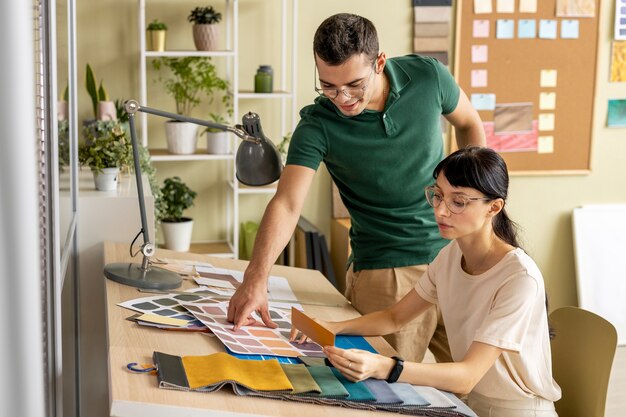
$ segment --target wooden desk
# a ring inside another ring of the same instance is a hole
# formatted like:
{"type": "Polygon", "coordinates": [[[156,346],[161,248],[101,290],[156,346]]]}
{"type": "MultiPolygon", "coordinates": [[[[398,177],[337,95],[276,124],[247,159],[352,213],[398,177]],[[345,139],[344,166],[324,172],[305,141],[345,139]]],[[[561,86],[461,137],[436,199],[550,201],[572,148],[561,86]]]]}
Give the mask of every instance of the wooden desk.
{"type": "MultiPolygon", "coordinates": [[[[106,279],[106,295],[109,365],[109,378],[111,401],[111,416],[117,417],[226,416],[244,416],[325,417],[346,416],[361,417],[365,411],[337,407],[266,399],[235,396],[229,388],[213,393],[183,392],[158,388],[156,377],[152,375],[134,374],[125,369],[129,362],[151,363],[154,350],[176,355],[204,355],[225,350],[217,338],[198,333],[189,334],[141,327],[125,319],[134,313],[115,304],[119,302],[150,295],[106,279]]],[[[330,320],[354,317],[358,314],[345,299],[318,271],[280,266],[275,266],[271,274],[286,277],[300,302],[319,302],[342,305],[342,307],[324,307],[304,305],[305,311],[312,316],[330,320]]],[[[178,258],[207,261],[218,267],[243,270],[248,262],[158,249],[157,257],[178,258]]],[[[127,243],[119,244],[104,242],[105,263],[118,262],[130,262],[127,243]]],[[[392,355],[395,351],[381,338],[367,338],[376,350],[383,354],[392,355]]],[[[389,412],[367,412],[368,416],[390,416],[389,412]]],[[[196,285],[185,280],[182,289],[196,285]]]]}

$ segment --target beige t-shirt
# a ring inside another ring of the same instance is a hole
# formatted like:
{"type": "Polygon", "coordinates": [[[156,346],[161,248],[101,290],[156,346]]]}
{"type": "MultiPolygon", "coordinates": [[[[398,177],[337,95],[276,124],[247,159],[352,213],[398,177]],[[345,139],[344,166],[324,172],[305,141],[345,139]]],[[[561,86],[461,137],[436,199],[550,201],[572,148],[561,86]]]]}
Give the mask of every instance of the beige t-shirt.
{"type": "Polygon", "coordinates": [[[473,392],[492,398],[507,400],[521,400],[538,396],[555,402],[561,395],[561,390],[552,377],[551,354],[545,303],[544,282],[540,271],[532,259],[521,249],[517,248],[507,253],[496,265],[486,272],[478,275],[467,274],[461,267],[462,252],[455,240],[441,250],[415,288],[419,295],[431,303],[439,304],[445,325],[453,359],[461,362],[473,341],[477,341],[504,349],[502,354],[474,388],[473,392]]]}

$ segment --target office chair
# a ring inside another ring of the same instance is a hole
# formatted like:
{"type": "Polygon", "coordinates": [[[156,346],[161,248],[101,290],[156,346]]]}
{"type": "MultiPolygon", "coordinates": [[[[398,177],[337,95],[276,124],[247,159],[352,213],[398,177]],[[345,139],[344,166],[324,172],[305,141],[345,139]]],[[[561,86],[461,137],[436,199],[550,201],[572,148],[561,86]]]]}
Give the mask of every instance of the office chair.
{"type": "Polygon", "coordinates": [[[554,404],[558,415],[564,417],[604,417],[608,384],[611,368],[617,345],[617,333],[613,325],[603,318],[591,312],[575,307],[562,307],[552,312],[549,316],[550,323],[556,333],[551,342],[553,377],[562,389],[562,398],[554,404]]]}

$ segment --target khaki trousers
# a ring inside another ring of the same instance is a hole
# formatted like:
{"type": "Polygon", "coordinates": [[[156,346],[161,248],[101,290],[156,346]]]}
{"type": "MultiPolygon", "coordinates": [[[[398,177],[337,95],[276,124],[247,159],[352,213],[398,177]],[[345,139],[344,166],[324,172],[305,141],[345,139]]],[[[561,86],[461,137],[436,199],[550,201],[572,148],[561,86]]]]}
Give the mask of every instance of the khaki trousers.
{"type": "Polygon", "coordinates": [[[467,400],[468,406],[480,417],[558,417],[553,402],[539,397],[529,399],[514,401],[499,400],[490,398],[474,393],[470,393],[467,400]]]}
{"type": "MultiPolygon", "coordinates": [[[[359,312],[363,315],[388,308],[405,296],[416,284],[426,269],[428,265],[418,265],[406,267],[353,271],[352,264],[346,274],[346,297],[359,312]]],[[[407,361],[420,362],[424,359],[426,349],[430,349],[438,362],[453,362],[451,356],[444,325],[435,305],[414,320],[403,327],[400,332],[385,337],[388,343],[407,361]]]]}

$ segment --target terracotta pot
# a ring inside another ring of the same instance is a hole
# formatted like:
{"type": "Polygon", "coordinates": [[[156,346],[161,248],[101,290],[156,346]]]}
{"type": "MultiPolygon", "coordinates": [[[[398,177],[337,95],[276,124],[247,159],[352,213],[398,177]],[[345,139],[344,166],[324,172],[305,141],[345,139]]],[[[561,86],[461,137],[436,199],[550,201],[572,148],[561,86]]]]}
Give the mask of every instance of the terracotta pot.
{"type": "Polygon", "coordinates": [[[193,33],[194,43],[197,49],[201,51],[212,51],[217,49],[218,39],[217,24],[193,24],[193,33]]]}
{"type": "Polygon", "coordinates": [[[99,101],[97,105],[97,120],[104,121],[117,120],[117,113],[114,101],[99,101]]]}

